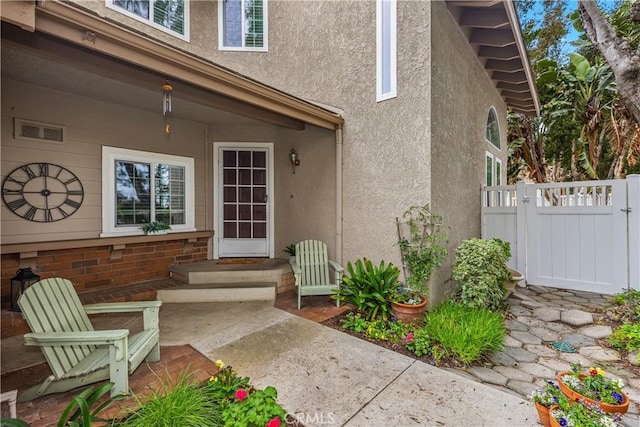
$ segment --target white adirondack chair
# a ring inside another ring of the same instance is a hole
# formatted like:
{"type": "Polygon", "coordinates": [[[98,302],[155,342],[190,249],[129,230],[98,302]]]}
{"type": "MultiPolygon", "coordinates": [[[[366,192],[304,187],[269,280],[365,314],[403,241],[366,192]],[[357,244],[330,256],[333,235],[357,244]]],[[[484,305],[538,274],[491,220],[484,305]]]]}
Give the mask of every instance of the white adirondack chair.
{"type": "Polygon", "coordinates": [[[25,345],[40,346],[52,373],[43,383],[26,390],[19,394],[18,400],[23,402],[48,394],[66,391],[88,384],[108,379],[116,384],[111,391],[111,396],[128,391],[128,376],[139,366],[143,359],[150,361],[158,361],[160,357],[159,342],[159,324],[158,317],[161,301],[147,301],[82,305],[72,283],[68,279],[52,278],[39,281],[25,290],[18,300],[22,313],[33,333],[24,334],[25,345]],[[95,331],[87,314],[136,312],[143,311],[144,330],[130,337],[127,329],[95,331]]]}
{"type": "MultiPolygon", "coordinates": [[[[297,289],[298,299],[298,310],[300,310],[302,296],[321,295],[330,295],[336,292],[341,285],[344,269],[336,262],[328,259],[326,243],[316,240],[305,240],[296,244],[296,261],[291,264],[297,289]],[[330,266],[335,272],[333,281],[331,281],[329,273],[330,266]]],[[[338,299],[336,303],[339,308],[338,299]]]]}

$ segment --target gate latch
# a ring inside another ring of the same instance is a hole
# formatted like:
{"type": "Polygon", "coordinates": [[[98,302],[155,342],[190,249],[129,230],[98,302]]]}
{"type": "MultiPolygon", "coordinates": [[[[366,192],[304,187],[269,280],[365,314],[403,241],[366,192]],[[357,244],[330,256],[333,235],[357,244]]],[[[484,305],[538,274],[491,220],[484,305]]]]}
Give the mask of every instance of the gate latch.
{"type": "Polygon", "coordinates": [[[629,207],[628,207],[624,209],[619,209],[623,212],[627,213],[631,213],[632,211],[633,210],[629,207]]]}

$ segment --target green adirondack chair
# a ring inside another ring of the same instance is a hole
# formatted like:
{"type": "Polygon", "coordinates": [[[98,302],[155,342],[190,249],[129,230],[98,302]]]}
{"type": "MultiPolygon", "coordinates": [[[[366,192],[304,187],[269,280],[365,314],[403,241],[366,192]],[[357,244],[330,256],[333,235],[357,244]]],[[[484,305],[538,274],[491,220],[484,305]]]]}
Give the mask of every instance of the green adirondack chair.
{"type": "Polygon", "coordinates": [[[160,357],[159,342],[159,324],[158,320],[160,301],[147,301],[82,305],[72,283],[68,279],[52,278],[37,282],[25,290],[18,300],[22,313],[32,332],[24,335],[25,345],[40,346],[52,373],[42,384],[30,388],[19,394],[18,400],[24,402],[48,394],[66,391],[88,384],[108,379],[116,384],[111,391],[112,396],[128,391],[128,376],[139,366],[143,359],[150,361],[158,361],[160,357]],[[130,337],[127,329],[95,331],[87,314],[138,312],[143,311],[144,330],[130,337]]]}
{"type": "MultiPolygon", "coordinates": [[[[336,261],[328,260],[326,243],[316,240],[305,240],[296,244],[296,258],[295,262],[291,264],[294,275],[298,298],[298,310],[300,310],[302,296],[321,295],[331,295],[341,286],[344,269],[336,261]],[[334,279],[332,282],[329,273],[329,266],[334,270],[334,279]]],[[[338,299],[335,304],[339,307],[338,299]]]]}

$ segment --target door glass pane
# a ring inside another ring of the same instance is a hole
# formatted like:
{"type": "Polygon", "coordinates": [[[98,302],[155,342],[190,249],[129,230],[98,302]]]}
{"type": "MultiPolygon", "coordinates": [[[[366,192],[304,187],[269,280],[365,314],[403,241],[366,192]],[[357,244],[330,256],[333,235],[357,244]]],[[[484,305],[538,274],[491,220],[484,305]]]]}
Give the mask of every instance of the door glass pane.
{"type": "Polygon", "coordinates": [[[224,193],[224,202],[235,202],[236,200],[236,188],[234,187],[225,187],[223,191],[224,193]]]}
{"type": "Polygon", "coordinates": [[[492,163],[492,157],[490,156],[486,156],[486,185],[488,186],[492,186],[493,184],[492,163]]]}
{"type": "Polygon", "coordinates": [[[223,183],[225,185],[235,185],[236,183],[236,171],[233,169],[229,170],[224,170],[223,176],[224,174],[223,183]]]}
{"type": "Polygon", "coordinates": [[[241,222],[243,223],[239,223],[239,238],[250,238],[252,237],[251,228],[251,223],[249,222],[241,222]]]}
{"type": "Polygon", "coordinates": [[[253,154],[253,166],[257,168],[266,168],[266,152],[262,151],[255,151],[253,154]]]}
{"type": "Polygon", "coordinates": [[[254,222],[254,238],[266,238],[266,223],[262,222],[254,222]]]}
{"type": "Polygon", "coordinates": [[[249,187],[240,187],[238,190],[239,195],[239,199],[238,201],[242,203],[250,203],[251,201],[251,188],[249,187]]]}
{"type": "Polygon", "coordinates": [[[265,203],[266,201],[266,188],[264,187],[257,187],[253,189],[253,192],[254,196],[253,201],[255,203],[265,203]]]}
{"type": "Polygon", "coordinates": [[[223,151],[223,166],[226,167],[235,167],[236,165],[236,151],[232,151],[227,150],[223,151]]]}
{"type": "Polygon", "coordinates": [[[240,205],[239,208],[239,219],[242,220],[251,220],[251,206],[249,205],[240,205]]]}
{"type": "Polygon", "coordinates": [[[254,170],[253,173],[253,184],[256,185],[266,185],[266,170],[254,170]]]}
{"type": "Polygon", "coordinates": [[[238,171],[239,179],[239,184],[242,185],[251,185],[251,170],[249,169],[241,169],[238,171]]]}
{"type": "Polygon", "coordinates": [[[236,220],[237,218],[236,205],[234,204],[225,204],[224,207],[224,220],[236,220]]]}
{"type": "Polygon", "coordinates": [[[227,238],[236,238],[237,236],[236,227],[236,223],[234,222],[225,222],[224,225],[224,237],[227,238]]]}
{"type": "Polygon", "coordinates": [[[238,166],[241,167],[251,167],[251,152],[249,151],[238,151],[238,166]]]}
{"type": "Polygon", "coordinates": [[[266,220],[266,206],[264,205],[254,205],[253,208],[253,219],[256,220],[266,220]]]}

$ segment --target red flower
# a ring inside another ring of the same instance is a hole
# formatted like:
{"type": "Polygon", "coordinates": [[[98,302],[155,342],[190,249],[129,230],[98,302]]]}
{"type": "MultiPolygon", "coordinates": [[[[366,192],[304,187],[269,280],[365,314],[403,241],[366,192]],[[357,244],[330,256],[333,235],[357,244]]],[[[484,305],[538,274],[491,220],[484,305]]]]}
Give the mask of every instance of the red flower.
{"type": "Polygon", "coordinates": [[[247,392],[243,389],[238,389],[235,393],[235,398],[240,402],[241,402],[248,396],[247,392]]]}
{"type": "Polygon", "coordinates": [[[281,425],[281,421],[279,417],[276,417],[272,419],[264,426],[267,427],[278,427],[281,425]]]}
{"type": "Polygon", "coordinates": [[[589,372],[592,377],[595,377],[598,373],[596,369],[591,369],[589,372]]]}

